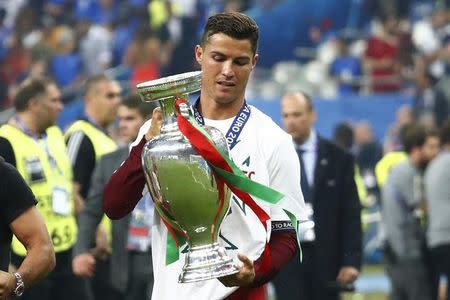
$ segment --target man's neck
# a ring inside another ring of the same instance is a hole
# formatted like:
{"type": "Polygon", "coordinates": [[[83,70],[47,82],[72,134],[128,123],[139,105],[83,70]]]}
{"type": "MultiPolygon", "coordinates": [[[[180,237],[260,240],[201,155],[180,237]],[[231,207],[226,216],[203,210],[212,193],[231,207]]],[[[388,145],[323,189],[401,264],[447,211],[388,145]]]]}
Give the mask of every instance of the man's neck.
{"type": "Polygon", "coordinates": [[[33,115],[25,112],[23,113],[19,113],[17,114],[18,120],[14,120],[18,128],[25,127],[27,131],[28,130],[34,135],[38,137],[45,131],[40,129],[36,120],[33,115]]]}
{"type": "Polygon", "coordinates": [[[87,117],[97,125],[101,127],[102,128],[106,128],[107,126],[107,124],[101,120],[95,112],[95,110],[91,108],[87,107],[85,113],[87,117]]]}
{"type": "Polygon", "coordinates": [[[306,143],[312,135],[312,130],[310,130],[308,134],[304,137],[300,137],[294,140],[296,144],[300,146],[306,143]]]}
{"type": "Polygon", "coordinates": [[[198,108],[203,116],[205,118],[213,120],[222,120],[229,119],[237,115],[243,105],[244,99],[235,101],[230,103],[222,104],[217,102],[213,100],[204,100],[200,99],[199,106],[198,108]]]}

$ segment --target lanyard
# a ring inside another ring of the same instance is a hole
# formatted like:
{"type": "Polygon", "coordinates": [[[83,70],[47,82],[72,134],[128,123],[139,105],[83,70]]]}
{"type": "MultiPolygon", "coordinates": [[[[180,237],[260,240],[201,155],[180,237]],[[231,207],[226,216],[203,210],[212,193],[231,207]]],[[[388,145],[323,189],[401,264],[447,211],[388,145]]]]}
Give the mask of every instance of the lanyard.
{"type": "Polygon", "coordinates": [[[14,119],[19,128],[27,135],[31,138],[37,143],[40,148],[44,150],[46,154],[51,167],[54,169],[56,169],[61,173],[62,173],[57,165],[55,158],[51,154],[48,146],[48,142],[47,135],[45,132],[39,137],[34,134],[22,121],[16,114],[14,118],[14,119]]]}
{"type": "MultiPolygon", "coordinates": [[[[240,110],[234,119],[232,123],[225,136],[230,150],[238,143],[238,138],[242,131],[250,116],[251,111],[249,106],[244,99],[244,102],[240,110]]],[[[194,112],[194,116],[197,122],[202,125],[205,125],[204,119],[203,117],[197,108],[199,104],[199,100],[198,98],[193,107],[194,112]]]]}

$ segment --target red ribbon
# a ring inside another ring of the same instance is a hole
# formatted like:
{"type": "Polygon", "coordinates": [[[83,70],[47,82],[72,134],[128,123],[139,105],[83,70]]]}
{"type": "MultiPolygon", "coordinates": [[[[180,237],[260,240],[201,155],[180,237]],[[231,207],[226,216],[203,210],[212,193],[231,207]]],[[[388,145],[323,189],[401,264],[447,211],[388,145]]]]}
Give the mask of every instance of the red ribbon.
{"type": "MultiPolygon", "coordinates": [[[[180,130],[190,142],[195,150],[208,162],[217,167],[232,173],[233,171],[226,161],[206,136],[205,136],[179,112],[179,106],[183,103],[187,103],[187,100],[180,98],[175,102],[175,106],[178,112],[177,117],[178,126],[180,130]]],[[[267,221],[271,219],[268,214],[259,206],[247,192],[238,189],[222,178],[222,179],[236,196],[252,209],[267,232],[267,221]]],[[[262,256],[261,272],[266,272],[271,266],[271,256],[267,241],[262,256]]]]}

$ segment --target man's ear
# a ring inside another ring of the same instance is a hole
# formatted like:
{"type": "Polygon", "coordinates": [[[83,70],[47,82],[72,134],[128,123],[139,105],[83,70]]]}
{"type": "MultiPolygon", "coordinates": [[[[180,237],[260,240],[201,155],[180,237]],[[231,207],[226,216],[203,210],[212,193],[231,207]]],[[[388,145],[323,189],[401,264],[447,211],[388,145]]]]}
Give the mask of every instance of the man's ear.
{"type": "Polygon", "coordinates": [[[196,45],[195,50],[195,57],[197,62],[201,65],[202,61],[203,50],[201,46],[200,45],[196,45]]]}
{"type": "Polygon", "coordinates": [[[35,97],[34,97],[30,99],[27,104],[27,108],[28,110],[32,110],[37,107],[39,100],[35,97]]]}
{"type": "Polygon", "coordinates": [[[255,54],[253,58],[252,67],[252,69],[254,69],[259,59],[259,55],[257,54],[255,54]]]}

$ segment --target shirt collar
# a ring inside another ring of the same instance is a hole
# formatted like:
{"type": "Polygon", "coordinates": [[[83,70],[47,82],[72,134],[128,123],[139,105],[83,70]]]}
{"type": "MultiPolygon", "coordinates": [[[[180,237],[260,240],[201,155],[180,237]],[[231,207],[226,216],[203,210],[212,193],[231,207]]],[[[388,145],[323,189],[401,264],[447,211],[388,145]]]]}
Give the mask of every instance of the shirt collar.
{"type": "Polygon", "coordinates": [[[296,149],[300,149],[308,152],[311,151],[315,151],[317,143],[317,134],[314,130],[312,128],[310,134],[308,138],[304,143],[300,145],[298,144],[296,145],[296,149]]]}

